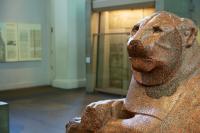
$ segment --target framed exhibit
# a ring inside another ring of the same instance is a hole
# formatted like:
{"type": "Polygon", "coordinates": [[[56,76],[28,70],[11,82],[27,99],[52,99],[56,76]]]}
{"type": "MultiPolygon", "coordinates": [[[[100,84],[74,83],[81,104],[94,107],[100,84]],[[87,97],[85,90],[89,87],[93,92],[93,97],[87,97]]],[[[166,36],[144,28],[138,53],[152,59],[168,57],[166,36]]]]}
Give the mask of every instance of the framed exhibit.
{"type": "Polygon", "coordinates": [[[41,25],[39,24],[26,24],[8,23],[0,23],[0,61],[3,62],[7,62],[24,61],[41,60],[42,58],[42,53],[41,34],[41,25]]]}

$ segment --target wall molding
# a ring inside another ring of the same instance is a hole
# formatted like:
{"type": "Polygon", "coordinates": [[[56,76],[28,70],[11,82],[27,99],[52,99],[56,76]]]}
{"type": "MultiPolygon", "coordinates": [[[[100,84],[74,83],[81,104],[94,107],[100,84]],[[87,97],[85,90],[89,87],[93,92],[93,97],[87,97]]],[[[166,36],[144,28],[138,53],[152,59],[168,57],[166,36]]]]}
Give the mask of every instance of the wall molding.
{"type": "Polygon", "coordinates": [[[93,10],[98,11],[108,10],[117,9],[124,9],[136,7],[146,7],[150,6],[150,7],[155,5],[155,0],[93,0],[92,2],[92,6],[93,10]]]}
{"type": "Polygon", "coordinates": [[[85,78],[83,79],[57,79],[53,80],[52,85],[54,87],[60,88],[63,89],[72,89],[81,87],[85,87],[86,85],[86,79],[85,78]]]}
{"type": "Polygon", "coordinates": [[[41,86],[50,85],[48,82],[44,83],[45,82],[18,82],[16,83],[9,83],[2,85],[0,85],[0,91],[11,90],[19,89],[33,87],[41,86]]]}

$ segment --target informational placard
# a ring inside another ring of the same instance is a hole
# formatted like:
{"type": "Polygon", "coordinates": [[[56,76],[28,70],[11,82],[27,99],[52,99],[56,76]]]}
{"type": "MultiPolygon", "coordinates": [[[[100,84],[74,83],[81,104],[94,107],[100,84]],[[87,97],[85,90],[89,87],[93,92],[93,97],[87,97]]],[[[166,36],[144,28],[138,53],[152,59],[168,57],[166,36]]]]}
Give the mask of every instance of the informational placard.
{"type": "Polygon", "coordinates": [[[3,28],[4,26],[1,22],[0,24],[0,61],[5,61],[5,44],[4,35],[3,32],[4,34],[3,28]]]}
{"type": "Polygon", "coordinates": [[[13,23],[7,23],[6,25],[5,23],[6,41],[6,48],[5,46],[6,53],[6,57],[5,55],[6,61],[18,61],[18,53],[17,38],[17,24],[13,23]]]}
{"type": "Polygon", "coordinates": [[[0,60],[3,61],[18,61],[18,55],[17,38],[17,24],[15,23],[0,23],[0,60]]]}
{"type": "Polygon", "coordinates": [[[0,61],[10,62],[15,61],[22,61],[37,60],[41,60],[42,58],[42,54],[41,35],[41,25],[39,24],[27,24],[7,23],[0,23],[0,61]]]}
{"type": "Polygon", "coordinates": [[[19,59],[20,61],[31,60],[40,60],[41,58],[42,49],[41,42],[41,27],[40,25],[36,25],[32,24],[33,25],[27,24],[19,24],[18,27],[19,49],[19,59]]]}

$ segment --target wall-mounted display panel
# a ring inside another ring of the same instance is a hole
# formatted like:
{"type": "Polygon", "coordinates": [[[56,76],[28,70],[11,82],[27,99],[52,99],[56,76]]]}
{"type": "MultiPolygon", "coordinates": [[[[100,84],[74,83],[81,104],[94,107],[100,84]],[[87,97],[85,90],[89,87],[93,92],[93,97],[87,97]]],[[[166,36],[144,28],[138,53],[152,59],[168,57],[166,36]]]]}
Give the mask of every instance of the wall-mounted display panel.
{"type": "Polygon", "coordinates": [[[42,49],[41,42],[41,27],[40,25],[28,24],[18,24],[18,41],[19,55],[19,59],[20,61],[33,60],[40,60],[41,58],[42,49]]]}
{"type": "Polygon", "coordinates": [[[41,25],[37,24],[25,24],[7,23],[0,23],[0,61],[3,62],[23,61],[37,60],[41,60],[42,58],[42,54],[41,35],[41,25]]]}
{"type": "Polygon", "coordinates": [[[0,60],[3,61],[5,60],[5,37],[3,33],[5,33],[3,30],[4,25],[0,23],[0,60]]]}
{"type": "Polygon", "coordinates": [[[0,26],[0,46],[1,58],[0,56],[1,61],[18,61],[18,55],[17,38],[17,24],[13,23],[1,23],[0,26]]]}

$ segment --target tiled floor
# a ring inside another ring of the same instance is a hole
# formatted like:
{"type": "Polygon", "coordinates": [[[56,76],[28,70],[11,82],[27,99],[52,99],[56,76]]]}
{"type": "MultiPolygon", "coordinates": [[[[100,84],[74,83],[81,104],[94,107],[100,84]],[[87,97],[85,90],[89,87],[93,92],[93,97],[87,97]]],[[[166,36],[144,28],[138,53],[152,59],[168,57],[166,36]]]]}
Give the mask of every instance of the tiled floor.
{"type": "Polygon", "coordinates": [[[94,101],[105,99],[114,98],[122,98],[119,96],[117,96],[99,93],[91,94],[86,94],[84,89],[67,90],[63,90],[50,87],[39,87],[37,88],[25,89],[21,90],[4,92],[0,92],[0,100],[4,99],[3,100],[9,103],[10,109],[10,133],[65,133],[65,126],[66,122],[70,120],[76,116],[80,116],[81,112],[86,105],[94,101]]]}

